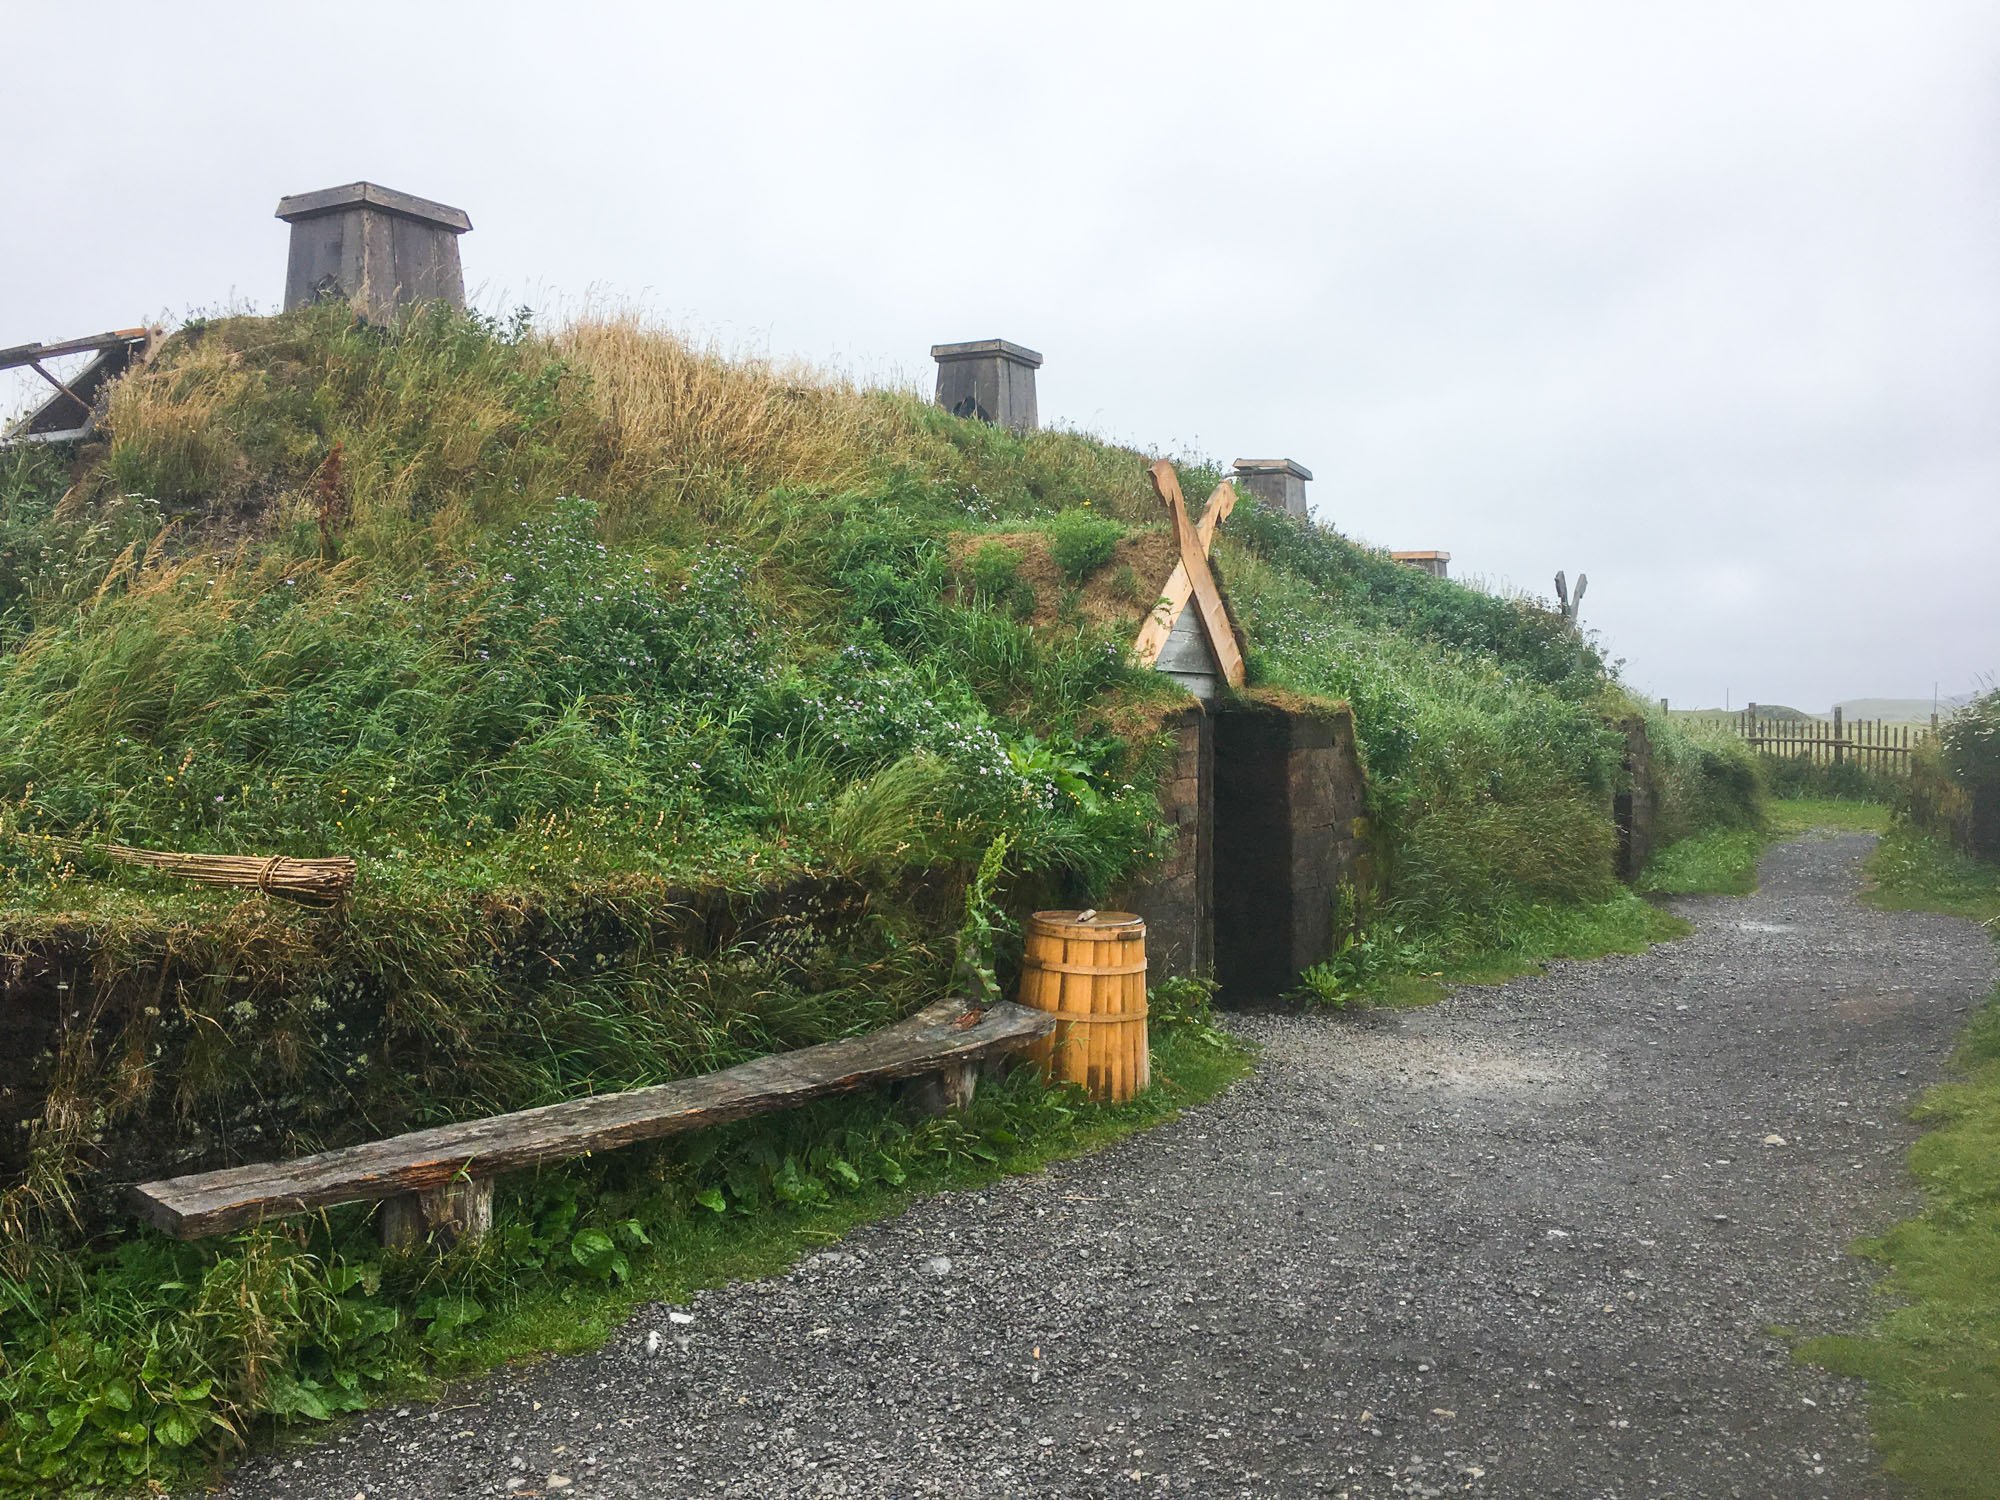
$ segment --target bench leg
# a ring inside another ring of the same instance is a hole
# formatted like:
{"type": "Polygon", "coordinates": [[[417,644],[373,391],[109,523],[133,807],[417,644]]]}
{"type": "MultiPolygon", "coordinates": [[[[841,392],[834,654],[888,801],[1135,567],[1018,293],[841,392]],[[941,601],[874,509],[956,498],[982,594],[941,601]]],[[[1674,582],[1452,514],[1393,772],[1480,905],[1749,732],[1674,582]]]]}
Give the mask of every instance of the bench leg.
{"type": "Polygon", "coordinates": [[[379,1222],[383,1245],[406,1250],[417,1248],[433,1238],[442,1250],[460,1243],[476,1243],[491,1229],[493,1214],[493,1181],[490,1177],[457,1180],[441,1188],[401,1195],[384,1201],[379,1222]]]}
{"type": "Polygon", "coordinates": [[[968,1061],[949,1065],[938,1071],[911,1079],[905,1086],[905,1097],[912,1108],[925,1115],[937,1116],[966,1108],[974,1098],[978,1074],[977,1065],[968,1061]]]}

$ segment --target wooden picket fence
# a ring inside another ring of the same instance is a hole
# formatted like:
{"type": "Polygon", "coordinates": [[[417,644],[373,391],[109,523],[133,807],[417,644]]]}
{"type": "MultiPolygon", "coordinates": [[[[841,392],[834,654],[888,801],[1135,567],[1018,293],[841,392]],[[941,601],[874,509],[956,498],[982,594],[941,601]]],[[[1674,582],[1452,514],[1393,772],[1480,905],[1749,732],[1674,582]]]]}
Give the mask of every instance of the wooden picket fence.
{"type": "Polygon", "coordinates": [[[1852,762],[1873,773],[1894,776],[1907,774],[1912,751],[1937,733],[1936,715],[1930,725],[1847,719],[1837,707],[1830,720],[1775,718],[1761,714],[1754,703],[1740,711],[1703,722],[1722,724],[1743,738],[1754,749],[1777,758],[1792,759],[1804,757],[1816,764],[1834,765],[1852,762]]]}

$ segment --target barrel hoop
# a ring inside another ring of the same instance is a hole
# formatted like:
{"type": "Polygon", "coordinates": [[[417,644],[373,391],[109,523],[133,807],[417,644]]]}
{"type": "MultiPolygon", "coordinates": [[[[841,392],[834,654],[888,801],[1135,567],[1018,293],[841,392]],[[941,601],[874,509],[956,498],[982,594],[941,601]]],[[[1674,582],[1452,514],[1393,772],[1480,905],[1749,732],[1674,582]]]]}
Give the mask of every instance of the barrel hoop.
{"type": "Polygon", "coordinates": [[[1146,1019],[1149,1013],[1148,1007],[1142,1005],[1136,1009],[1117,1014],[1079,1014],[1060,1011],[1046,1012],[1053,1015],[1060,1024],[1066,1025],[1089,1024],[1118,1024],[1146,1019]]]}
{"type": "Polygon", "coordinates": [[[1147,962],[1142,959],[1136,964],[1102,967],[1097,967],[1045,960],[1028,953],[1023,958],[1024,967],[1043,971],[1087,975],[1115,976],[1143,973],[1147,971],[1147,962]]]}

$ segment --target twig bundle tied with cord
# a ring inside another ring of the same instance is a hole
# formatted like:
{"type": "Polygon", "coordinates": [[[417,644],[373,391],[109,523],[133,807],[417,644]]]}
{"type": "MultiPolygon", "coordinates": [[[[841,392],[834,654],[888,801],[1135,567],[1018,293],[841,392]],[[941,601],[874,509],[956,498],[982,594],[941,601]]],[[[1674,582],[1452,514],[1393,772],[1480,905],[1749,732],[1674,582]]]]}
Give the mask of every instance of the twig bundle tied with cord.
{"type": "Polygon", "coordinates": [[[280,856],[215,855],[151,851],[118,844],[92,844],[47,837],[35,840],[72,857],[96,855],[211,886],[251,888],[314,904],[336,904],[352,890],[357,868],[354,858],[346,856],[302,860],[280,856]]]}

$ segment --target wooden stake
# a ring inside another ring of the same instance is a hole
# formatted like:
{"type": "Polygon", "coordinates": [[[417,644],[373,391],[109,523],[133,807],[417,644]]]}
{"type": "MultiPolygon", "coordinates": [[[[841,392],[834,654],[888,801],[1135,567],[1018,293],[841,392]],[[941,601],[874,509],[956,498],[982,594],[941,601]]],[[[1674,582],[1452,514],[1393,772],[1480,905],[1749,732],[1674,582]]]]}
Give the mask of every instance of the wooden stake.
{"type": "Polygon", "coordinates": [[[379,1224],[382,1243],[387,1247],[408,1250],[421,1246],[428,1239],[435,1238],[442,1249],[458,1243],[477,1243],[493,1226],[493,1178],[462,1178],[439,1188],[392,1197],[383,1201],[379,1224]]]}
{"type": "Polygon", "coordinates": [[[934,1117],[965,1109],[972,1103],[976,1092],[978,1069],[972,1062],[954,1062],[939,1071],[910,1080],[905,1086],[905,1100],[917,1113],[934,1117]]]}

